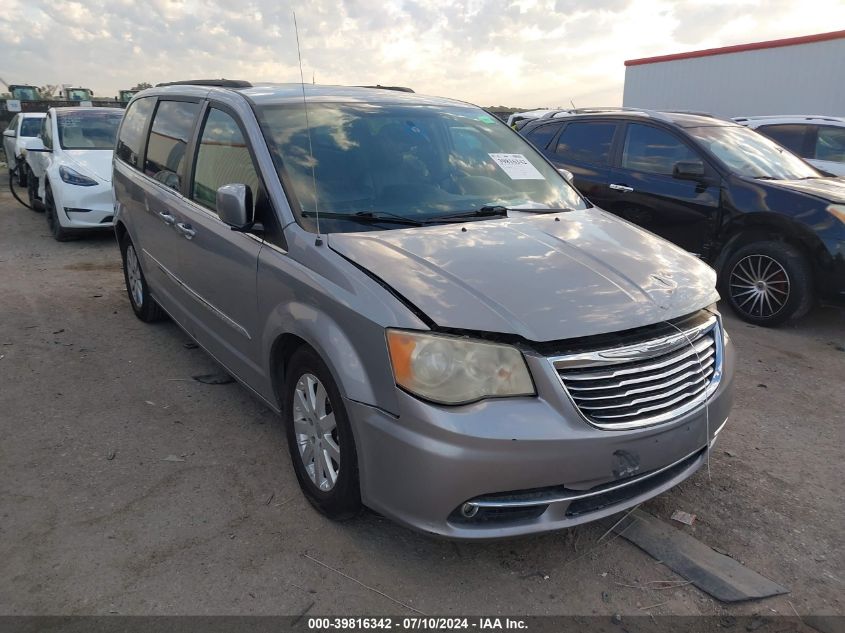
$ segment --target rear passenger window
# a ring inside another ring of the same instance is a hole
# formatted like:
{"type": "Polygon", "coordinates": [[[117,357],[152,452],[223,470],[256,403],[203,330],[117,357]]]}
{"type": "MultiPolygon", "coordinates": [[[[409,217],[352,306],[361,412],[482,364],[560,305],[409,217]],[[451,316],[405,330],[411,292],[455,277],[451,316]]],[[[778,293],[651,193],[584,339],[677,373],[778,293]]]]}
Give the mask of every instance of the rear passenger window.
{"type": "Polygon", "coordinates": [[[757,130],[792,152],[800,156],[808,157],[805,148],[805,139],[808,126],[799,124],[784,124],[782,125],[774,125],[760,126],[757,130]]]}
{"type": "Polygon", "coordinates": [[[815,152],[815,158],[819,160],[838,162],[845,162],[845,127],[825,126],[818,127],[818,134],[815,152]]]}
{"type": "Polygon", "coordinates": [[[124,116],[120,131],[116,149],[116,156],[123,161],[139,169],[138,159],[143,148],[143,134],[155,103],[155,98],[148,97],[137,100],[130,105],[124,116]]]}
{"type": "Polygon", "coordinates": [[[663,130],[651,126],[632,123],[628,125],[622,159],[622,168],[649,173],[671,176],[676,162],[683,161],[701,161],[701,157],[675,136],[663,130]]]}
{"type": "Polygon", "coordinates": [[[562,123],[557,123],[555,124],[548,124],[539,126],[533,129],[526,134],[526,138],[538,148],[543,149],[546,147],[561,127],[562,123]]]}
{"type": "Polygon", "coordinates": [[[565,159],[574,161],[600,165],[608,164],[611,146],[617,123],[605,122],[577,122],[568,124],[560,136],[555,151],[565,159]]]}
{"type": "Polygon", "coordinates": [[[245,140],[235,120],[229,115],[218,109],[211,108],[204,124],[196,159],[191,196],[198,203],[211,210],[216,212],[216,192],[219,187],[229,184],[244,184],[250,187],[253,201],[257,200],[259,195],[260,181],[245,140]]]}
{"type": "Polygon", "coordinates": [[[143,173],[176,190],[181,189],[181,176],[186,159],[186,151],[194,126],[196,117],[200,107],[198,103],[177,101],[160,101],[156,110],[148,142],[143,173]]]}

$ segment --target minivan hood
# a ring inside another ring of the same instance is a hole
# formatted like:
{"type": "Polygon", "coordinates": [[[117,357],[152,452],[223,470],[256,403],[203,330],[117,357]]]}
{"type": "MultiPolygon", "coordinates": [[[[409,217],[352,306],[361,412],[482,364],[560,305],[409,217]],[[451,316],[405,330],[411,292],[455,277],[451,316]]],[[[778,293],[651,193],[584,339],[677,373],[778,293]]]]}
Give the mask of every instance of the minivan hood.
{"type": "Polygon", "coordinates": [[[99,179],[107,183],[111,182],[112,160],[113,154],[113,150],[64,150],[65,155],[74,163],[78,166],[78,170],[85,175],[94,175],[99,179]]]}
{"type": "Polygon", "coordinates": [[[825,177],[800,180],[789,180],[769,181],[770,183],[783,188],[813,195],[831,202],[840,204],[845,203],[845,179],[841,178],[825,177]]]}
{"type": "Polygon", "coordinates": [[[550,215],[519,214],[507,219],[363,233],[331,233],[327,239],[331,248],[379,278],[441,327],[518,335],[530,341],[542,342],[630,329],[689,314],[718,300],[715,272],[704,263],[670,243],[596,208],[550,215]]]}

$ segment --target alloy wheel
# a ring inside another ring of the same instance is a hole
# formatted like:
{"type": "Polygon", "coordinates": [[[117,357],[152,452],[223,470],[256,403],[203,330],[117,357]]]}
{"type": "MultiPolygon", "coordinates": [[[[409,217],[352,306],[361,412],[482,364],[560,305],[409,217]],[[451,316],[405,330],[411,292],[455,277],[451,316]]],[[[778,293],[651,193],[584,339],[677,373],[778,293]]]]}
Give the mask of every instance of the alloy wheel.
{"type": "Polygon", "coordinates": [[[132,244],[128,244],[126,251],[126,270],[127,278],[132,299],[136,306],[139,310],[143,305],[143,283],[138,259],[136,253],[132,244]]]}
{"type": "Polygon", "coordinates": [[[756,318],[769,318],[780,312],[787,303],[790,293],[790,279],[784,267],[775,259],[766,255],[751,254],[738,261],[731,272],[729,290],[733,303],[737,310],[756,318]]]}
{"type": "Polygon", "coordinates": [[[321,381],[312,373],[304,373],[297,382],[294,393],[293,410],[294,433],[300,458],[310,479],[319,490],[327,492],[333,489],[337,481],[340,467],[340,449],[335,415],[327,392],[321,381]]]}

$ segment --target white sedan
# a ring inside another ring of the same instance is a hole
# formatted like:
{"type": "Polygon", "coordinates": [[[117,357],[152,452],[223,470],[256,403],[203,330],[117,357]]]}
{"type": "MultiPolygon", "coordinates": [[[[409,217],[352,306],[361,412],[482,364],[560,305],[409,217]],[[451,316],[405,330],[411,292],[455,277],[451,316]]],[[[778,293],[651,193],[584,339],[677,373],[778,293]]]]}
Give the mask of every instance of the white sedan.
{"type": "Polygon", "coordinates": [[[82,229],[112,228],[114,208],[111,181],[112,158],[116,135],[123,113],[122,109],[98,107],[49,108],[38,138],[24,144],[29,174],[28,190],[32,207],[43,206],[51,233],[56,240],[63,241],[82,229]]]}
{"type": "MultiPolygon", "coordinates": [[[[38,136],[45,117],[45,113],[18,113],[13,117],[8,126],[3,132],[3,146],[10,175],[14,172],[17,165],[25,166],[21,156],[21,151],[25,142],[38,136]]],[[[17,173],[16,181],[20,187],[26,187],[26,169],[22,168],[17,173]]]]}

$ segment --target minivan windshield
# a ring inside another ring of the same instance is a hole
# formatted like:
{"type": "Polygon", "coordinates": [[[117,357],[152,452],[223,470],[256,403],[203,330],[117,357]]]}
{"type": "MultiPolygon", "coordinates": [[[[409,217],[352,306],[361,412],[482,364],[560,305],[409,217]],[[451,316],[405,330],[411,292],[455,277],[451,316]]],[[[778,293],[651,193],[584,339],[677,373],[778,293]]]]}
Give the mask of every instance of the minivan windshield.
{"type": "Polygon", "coordinates": [[[821,177],[819,173],[801,159],[761,134],[742,126],[708,126],[687,128],[687,132],[694,137],[730,170],[738,175],[760,179],[790,180],[821,177]]]}
{"type": "Polygon", "coordinates": [[[121,109],[111,108],[91,109],[83,109],[67,112],[57,112],[58,133],[61,147],[68,150],[90,149],[105,150],[114,150],[116,134],[124,113],[121,109]]]}
{"type": "Polygon", "coordinates": [[[328,232],[359,231],[362,227],[343,218],[361,216],[391,218],[394,222],[378,228],[402,228],[402,218],[414,222],[428,222],[454,215],[495,208],[560,209],[583,209],[590,206],[527,142],[486,112],[476,107],[364,103],[308,103],[308,130],[303,104],[259,106],[258,117],[274,161],[289,194],[295,196],[302,225],[312,231],[315,208],[328,219],[321,229],[328,232]]]}

